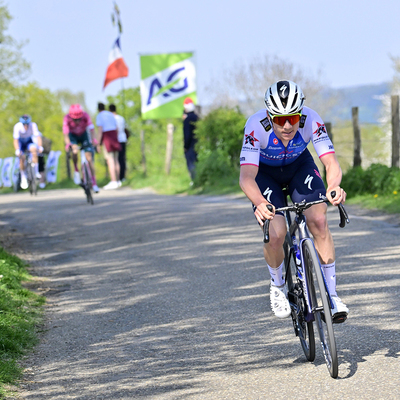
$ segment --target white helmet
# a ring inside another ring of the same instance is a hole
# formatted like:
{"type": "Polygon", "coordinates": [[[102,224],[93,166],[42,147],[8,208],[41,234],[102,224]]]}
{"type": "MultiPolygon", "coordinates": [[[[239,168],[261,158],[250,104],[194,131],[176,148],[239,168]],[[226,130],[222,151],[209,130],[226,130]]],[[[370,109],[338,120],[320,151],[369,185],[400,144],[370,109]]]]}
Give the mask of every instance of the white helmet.
{"type": "Polygon", "coordinates": [[[280,80],[269,87],[265,94],[265,104],[268,112],[272,115],[287,115],[301,112],[305,98],[305,97],[300,87],[294,82],[287,80],[280,80]]]}

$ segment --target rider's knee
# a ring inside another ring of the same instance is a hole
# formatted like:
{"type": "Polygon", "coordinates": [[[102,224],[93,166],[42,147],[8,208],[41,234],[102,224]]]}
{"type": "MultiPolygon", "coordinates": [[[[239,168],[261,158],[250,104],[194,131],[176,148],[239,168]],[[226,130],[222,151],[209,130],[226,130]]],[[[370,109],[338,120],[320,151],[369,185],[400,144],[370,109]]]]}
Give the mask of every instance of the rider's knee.
{"type": "Polygon", "coordinates": [[[325,213],[317,213],[312,215],[312,217],[307,219],[307,220],[309,227],[313,234],[315,233],[313,232],[318,232],[321,234],[327,231],[328,227],[327,218],[325,213]]]}
{"type": "Polygon", "coordinates": [[[270,232],[270,236],[269,240],[268,247],[274,250],[279,250],[282,248],[285,238],[285,234],[278,234],[275,232],[270,232]]]}

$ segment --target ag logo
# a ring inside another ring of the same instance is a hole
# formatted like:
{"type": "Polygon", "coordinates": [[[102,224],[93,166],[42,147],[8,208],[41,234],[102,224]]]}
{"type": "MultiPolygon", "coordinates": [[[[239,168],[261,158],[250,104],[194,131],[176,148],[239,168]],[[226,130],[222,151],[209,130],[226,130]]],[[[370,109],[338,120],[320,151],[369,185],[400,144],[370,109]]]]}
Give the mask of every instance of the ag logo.
{"type": "Polygon", "coordinates": [[[182,92],[188,88],[188,79],[185,73],[185,65],[171,72],[168,76],[164,84],[156,76],[150,84],[149,92],[149,96],[147,101],[147,105],[150,105],[152,98],[162,94],[162,96],[167,98],[176,93],[182,92]]]}

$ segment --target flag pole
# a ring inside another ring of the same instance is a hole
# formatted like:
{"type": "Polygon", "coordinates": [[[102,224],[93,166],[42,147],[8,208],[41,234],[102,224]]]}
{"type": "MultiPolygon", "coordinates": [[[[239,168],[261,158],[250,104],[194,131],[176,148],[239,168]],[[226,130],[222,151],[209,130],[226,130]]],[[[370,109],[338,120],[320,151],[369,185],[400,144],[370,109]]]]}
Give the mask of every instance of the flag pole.
{"type": "Polygon", "coordinates": [[[126,120],[125,105],[125,91],[123,82],[123,78],[121,78],[122,96],[122,107],[123,111],[122,114],[125,120],[126,120]]]}

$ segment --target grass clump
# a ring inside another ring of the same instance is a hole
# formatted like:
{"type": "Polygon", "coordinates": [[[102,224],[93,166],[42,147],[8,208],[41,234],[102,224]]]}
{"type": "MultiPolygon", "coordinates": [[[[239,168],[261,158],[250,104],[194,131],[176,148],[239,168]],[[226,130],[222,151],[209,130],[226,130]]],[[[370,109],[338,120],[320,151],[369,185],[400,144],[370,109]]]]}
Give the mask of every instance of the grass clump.
{"type": "Polygon", "coordinates": [[[27,269],[27,265],[17,257],[9,254],[0,246],[0,397],[6,393],[6,384],[14,384],[18,378],[22,375],[22,368],[18,363],[22,356],[38,342],[37,328],[41,321],[44,301],[45,302],[44,298],[23,287],[23,283],[32,279],[27,269]]]}

